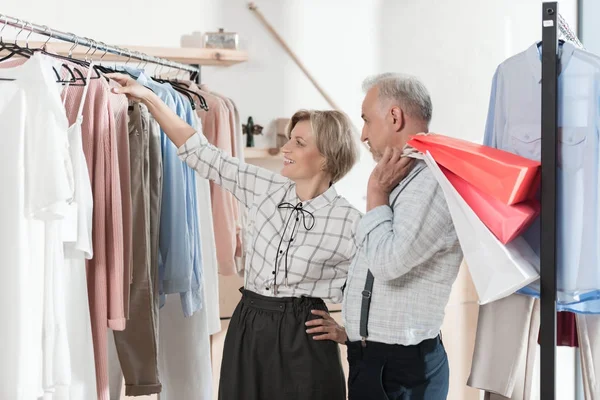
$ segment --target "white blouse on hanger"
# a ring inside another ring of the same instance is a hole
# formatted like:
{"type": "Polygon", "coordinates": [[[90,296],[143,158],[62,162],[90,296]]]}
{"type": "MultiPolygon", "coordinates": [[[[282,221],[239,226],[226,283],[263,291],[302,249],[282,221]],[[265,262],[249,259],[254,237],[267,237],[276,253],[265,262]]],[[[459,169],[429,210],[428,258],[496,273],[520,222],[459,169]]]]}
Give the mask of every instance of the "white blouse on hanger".
{"type": "Polygon", "coordinates": [[[68,148],[68,122],[60,100],[59,87],[49,65],[41,54],[36,54],[19,67],[0,69],[0,78],[13,79],[0,81],[0,110],[2,121],[0,156],[0,186],[4,190],[0,200],[0,247],[2,275],[0,282],[0,319],[5,327],[0,333],[0,398],[26,400],[43,396],[45,391],[53,391],[53,371],[56,332],[54,274],[64,268],[61,262],[62,242],[58,220],[65,217],[68,203],[73,196],[73,177],[68,148]]]}

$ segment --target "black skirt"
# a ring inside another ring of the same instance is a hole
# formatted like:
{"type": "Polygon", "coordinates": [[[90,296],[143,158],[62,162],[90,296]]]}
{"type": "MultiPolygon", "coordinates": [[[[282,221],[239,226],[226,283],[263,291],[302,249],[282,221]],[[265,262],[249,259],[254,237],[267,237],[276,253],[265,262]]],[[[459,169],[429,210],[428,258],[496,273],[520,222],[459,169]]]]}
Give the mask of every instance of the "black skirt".
{"type": "Polygon", "coordinates": [[[225,339],[219,386],[219,400],[346,400],[345,380],[337,343],[330,341],[316,341],[306,331],[305,322],[318,317],[311,314],[311,309],[328,310],[322,299],[304,297],[300,298],[270,298],[242,289],[243,298],[234,311],[225,339]]]}

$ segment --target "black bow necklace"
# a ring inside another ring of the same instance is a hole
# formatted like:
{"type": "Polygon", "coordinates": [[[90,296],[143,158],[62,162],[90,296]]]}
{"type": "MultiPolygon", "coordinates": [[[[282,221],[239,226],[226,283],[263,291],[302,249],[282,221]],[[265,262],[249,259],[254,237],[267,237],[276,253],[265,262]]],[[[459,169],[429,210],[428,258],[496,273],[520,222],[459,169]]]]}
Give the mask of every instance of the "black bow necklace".
{"type": "Polygon", "coordinates": [[[288,285],[288,257],[289,249],[294,238],[294,234],[299,223],[300,219],[302,219],[302,223],[305,229],[309,231],[315,226],[315,218],[312,213],[303,208],[302,201],[295,205],[288,202],[283,202],[278,205],[278,209],[290,209],[292,210],[287,219],[277,250],[275,262],[275,273],[273,285],[274,289],[274,294],[277,295],[277,275],[279,268],[280,255],[284,254],[284,283],[287,288],[288,285]],[[293,218],[294,216],[295,218],[294,224],[290,235],[290,239],[287,243],[285,251],[282,248],[284,237],[290,222],[293,218]]]}

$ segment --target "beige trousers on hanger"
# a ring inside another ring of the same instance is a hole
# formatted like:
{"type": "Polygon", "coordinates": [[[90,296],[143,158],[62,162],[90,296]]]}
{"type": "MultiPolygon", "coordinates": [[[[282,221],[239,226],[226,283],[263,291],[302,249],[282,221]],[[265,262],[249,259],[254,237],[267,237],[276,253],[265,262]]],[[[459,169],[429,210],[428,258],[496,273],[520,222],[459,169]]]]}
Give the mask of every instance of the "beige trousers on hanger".
{"type": "Polygon", "coordinates": [[[598,376],[600,372],[600,315],[595,315],[577,314],[576,317],[582,368],[582,372],[585,400],[595,400],[600,399],[600,380],[598,376]]]}
{"type": "Polygon", "coordinates": [[[537,342],[540,321],[539,312],[539,301],[530,297],[515,294],[499,300],[480,306],[476,340],[470,376],[466,385],[485,391],[485,400],[530,400],[532,381],[537,350],[537,342]]]}

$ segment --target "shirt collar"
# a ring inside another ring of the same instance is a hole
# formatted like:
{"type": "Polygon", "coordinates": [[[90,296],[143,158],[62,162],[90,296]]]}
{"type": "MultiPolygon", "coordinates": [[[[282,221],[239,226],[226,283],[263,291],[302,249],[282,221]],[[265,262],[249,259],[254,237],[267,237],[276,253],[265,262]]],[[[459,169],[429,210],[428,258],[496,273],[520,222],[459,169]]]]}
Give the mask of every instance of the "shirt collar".
{"type": "MultiPolygon", "coordinates": [[[[536,42],[526,50],[526,53],[528,61],[532,70],[532,72],[537,83],[541,83],[541,58],[540,50],[538,47],[538,42],[536,42]]],[[[566,69],[575,49],[574,45],[568,42],[564,42],[559,48],[560,61],[559,74],[566,69]]]]}
{"type": "Polygon", "coordinates": [[[305,201],[301,201],[296,194],[295,189],[297,185],[291,185],[287,196],[285,196],[287,201],[295,205],[302,203],[302,208],[310,212],[314,212],[330,204],[338,197],[338,193],[333,185],[329,187],[327,191],[316,197],[312,199],[305,201]]]}

